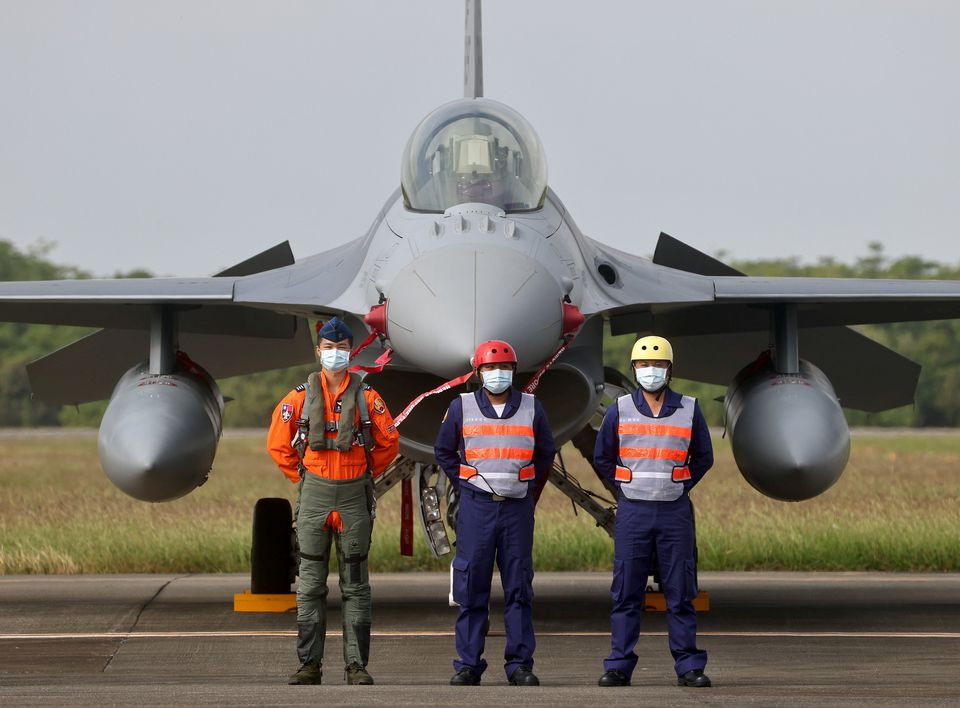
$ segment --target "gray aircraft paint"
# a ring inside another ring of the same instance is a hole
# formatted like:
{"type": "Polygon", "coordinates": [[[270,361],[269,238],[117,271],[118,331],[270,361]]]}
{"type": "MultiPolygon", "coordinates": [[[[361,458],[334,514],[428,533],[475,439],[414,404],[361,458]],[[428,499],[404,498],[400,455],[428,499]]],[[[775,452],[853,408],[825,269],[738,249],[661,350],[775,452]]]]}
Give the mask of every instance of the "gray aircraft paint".
{"type": "MultiPolygon", "coordinates": [[[[360,330],[362,317],[383,300],[387,302],[387,338],[397,355],[388,369],[370,380],[395,412],[417,394],[468,368],[468,358],[477,343],[492,336],[513,342],[520,355],[521,382],[560,346],[562,299],[566,296],[588,319],[570,349],[545,376],[538,392],[560,444],[579,432],[596,413],[603,384],[601,323],[608,318],[614,333],[656,333],[683,338],[681,352],[700,352],[690,358],[691,371],[704,380],[730,381],[750,358],[703,355],[732,337],[742,355],[769,336],[777,305],[792,304],[802,352],[808,331],[827,342],[817,366],[860,378],[844,403],[875,410],[913,394],[918,367],[874,343],[858,343],[858,361],[829,343],[832,328],[861,323],[960,317],[960,282],[746,277],[665,236],[653,261],[614,249],[584,236],[557,195],[547,188],[541,209],[514,213],[486,204],[460,203],[436,214],[406,210],[400,190],[393,192],[364,236],[321,254],[286,265],[257,260],[214,277],[0,283],[0,318],[11,321],[82,325],[142,333],[150,331],[158,306],[176,309],[181,347],[191,346],[190,335],[223,337],[210,343],[210,370],[217,370],[217,347],[231,362],[220,375],[300,363],[312,357],[303,318],[340,314],[360,330]],[[872,395],[886,380],[885,365],[909,372],[908,383],[886,398],[872,395]],[[251,336],[277,343],[274,356],[229,346],[251,336]]],[[[158,430],[183,431],[176,419],[194,417],[210,403],[174,395],[142,398],[134,393],[140,379],[129,373],[114,392],[111,409],[119,412],[105,417],[101,433],[103,465],[122,488],[141,498],[168,498],[163,475],[174,474],[165,446],[193,448],[177,488],[199,480],[207,452],[216,449],[205,429],[195,448],[191,432],[178,432],[164,447],[153,444],[158,430]],[[127,434],[134,440],[148,440],[156,460],[142,460],[123,472],[115,433],[128,417],[142,421],[127,434]]],[[[838,440],[847,433],[829,383],[810,387],[822,393],[788,407],[777,395],[764,399],[764,414],[754,424],[738,423],[732,432],[739,465],[774,480],[791,477],[795,470],[819,469],[816,460],[767,460],[766,440],[777,440],[774,429],[795,431],[796,441],[817,433],[810,420],[835,420],[838,440]]],[[[61,351],[46,365],[31,368],[35,388],[64,400],[86,400],[106,386],[71,382],[83,377],[57,377],[55,370],[77,372],[106,359],[114,335],[102,334],[91,342],[61,351]]],[[[432,463],[432,443],[447,401],[455,392],[425,400],[401,429],[403,454],[432,463]]],[[[466,109],[482,95],[480,2],[467,2],[466,98],[454,102],[466,109]]],[[[753,486],[782,498],[803,498],[824,486],[825,473],[815,472],[812,483],[802,479],[780,487],[761,479],[753,486]]],[[[835,447],[818,439],[811,449],[824,451],[824,469],[835,470],[835,447]]],[[[112,373],[137,363],[132,352],[110,359],[112,373]]],[[[373,346],[361,359],[368,363],[384,350],[373,346]]],[[[750,421],[748,396],[737,420],[750,421]]],[[[629,210],[624,210],[623,229],[631,229],[629,210]]]]}
{"type": "Polygon", "coordinates": [[[772,370],[751,371],[752,366],[746,367],[731,383],[725,396],[725,420],[736,462],[745,479],[758,491],[775,499],[797,501],[812,498],[824,492],[839,479],[849,458],[850,436],[840,405],[829,380],[819,369],[808,362],[802,361],[796,374],[782,374],[772,370]]]}
{"type": "Polygon", "coordinates": [[[223,398],[212,377],[180,370],[167,375],[150,374],[146,362],[130,369],[118,382],[102,421],[98,437],[98,447],[101,463],[108,477],[122,491],[140,500],[152,502],[166,501],[181,497],[205,482],[212,465],[222,430],[223,398]]]}

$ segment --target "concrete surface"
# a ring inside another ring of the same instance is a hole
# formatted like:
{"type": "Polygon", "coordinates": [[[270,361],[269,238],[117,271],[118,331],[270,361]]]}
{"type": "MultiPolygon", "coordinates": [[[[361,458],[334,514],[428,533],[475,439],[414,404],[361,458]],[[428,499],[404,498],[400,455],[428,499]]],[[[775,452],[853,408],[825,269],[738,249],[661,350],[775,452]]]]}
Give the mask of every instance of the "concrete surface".
{"type": "MultiPolygon", "coordinates": [[[[296,668],[293,615],[233,614],[232,593],[246,589],[248,581],[241,575],[45,576],[0,576],[0,705],[144,705],[199,704],[238,705],[414,705],[462,704],[697,705],[960,705],[960,574],[782,573],[702,573],[700,585],[711,593],[712,611],[701,616],[701,647],[709,651],[713,689],[678,689],[666,644],[664,615],[648,615],[638,647],[640,662],[630,688],[602,689],[596,686],[608,648],[609,576],[601,573],[542,573],[536,579],[535,619],[538,636],[536,671],[544,684],[539,688],[508,687],[499,662],[504,647],[499,598],[495,600],[486,656],[491,665],[480,688],[454,688],[446,685],[452,670],[454,609],[447,606],[447,577],[443,574],[378,575],[373,577],[375,621],[370,668],[376,687],[344,687],[337,616],[330,623],[323,686],[286,686],[286,676],[296,668]]],[[[334,590],[330,605],[337,613],[340,599],[334,590]]]]}

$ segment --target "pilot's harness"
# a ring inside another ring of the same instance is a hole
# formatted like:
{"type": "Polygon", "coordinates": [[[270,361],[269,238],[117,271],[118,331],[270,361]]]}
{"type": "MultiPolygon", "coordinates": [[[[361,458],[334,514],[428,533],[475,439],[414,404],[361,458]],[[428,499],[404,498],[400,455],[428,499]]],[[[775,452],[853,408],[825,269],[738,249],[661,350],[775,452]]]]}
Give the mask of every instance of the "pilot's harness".
{"type": "MultiPolygon", "coordinates": [[[[338,440],[316,435],[314,440],[310,441],[310,411],[316,396],[315,390],[323,391],[318,380],[316,387],[311,387],[309,378],[305,388],[306,393],[300,417],[296,422],[298,430],[291,444],[298,454],[298,471],[302,479],[306,471],[303,461],[308,444],[311,449],[333,449],[343,452],[347,452],[338,446],[338,440]]],[[[367,467],[366,473],[372,478],[373,461],[371,452],[375,444],[372,433],[372,422],[370,418],[368,404],[364,391],[370,387],[360,382],[356,388],[356,411],[361,423],[355,433],[353,443],[364,448],[367,467]]],[[[326,421],[323,432],[339,432],[339,423],[335,421],[326,421]]]]}
{"type": "MultiPolygon", "coordinates": [[[[310,411],[318,393],[322,396],[322,384],[319,379],[319,374],[312,374],[305,384],[306,393],[300,417],[296,422],[298,430],[290,445],[298,452],[298,470],[301,490],[306,474],[304,458],[307,447],[315,450],[328,449],[347,452],[337,445],[340,440],[326,438],[325,432],[339,432],[339,423],[335,421],[325,421],[323,434],[310,441],[310,411]],[[316,387],[310,387],[311,380],[316,376],[316,387]]],[[[355,444],[363,448],[366,461],[366,471],[363,476],[370,484],[367,495],[370,518],[375,520],[377,504],[376,496],[373,492],[373,465],[372,450],[375,443],[372,433],[372,422],[370,418],[368,405],[364,391],[371,388],[357,379],[356,393],[356,413],[360,420],[360,425],[356,430],[351,446],[355,444]]],[[[299,506],[300,500],[298,496],[295,520],[299,515],[299,506]]],[[[355,374],[350,374],[353,383],[355,374]]]]}

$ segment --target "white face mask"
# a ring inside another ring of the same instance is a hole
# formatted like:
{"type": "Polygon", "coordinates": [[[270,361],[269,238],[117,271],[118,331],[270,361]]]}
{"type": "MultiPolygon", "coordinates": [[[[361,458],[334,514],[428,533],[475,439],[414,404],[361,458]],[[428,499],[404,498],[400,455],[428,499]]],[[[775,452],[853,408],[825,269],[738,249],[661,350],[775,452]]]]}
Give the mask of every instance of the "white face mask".
{"type": "Polygon", "coordinates": [[[320,358],[322,367],[331,371],[340,371],[347,367],[350,359],[350,354],[349,350],[333,349],[320,350],[320,358]]]}
{"type": "Polygon", "coordinates": [[[667,369],[658,367],[650,366],[635,369],[635,374],[638,384],[645,390],[652,393],[660,390],[667,384],[667,369]]]}
{"type": "Polygon", "coordinates": [[[481,373],[484,386],[489,392],[496,395],[504,392],[511,386],[513,377],[513,371],[508,369],[506,370],[498,369],[481,373]]]}

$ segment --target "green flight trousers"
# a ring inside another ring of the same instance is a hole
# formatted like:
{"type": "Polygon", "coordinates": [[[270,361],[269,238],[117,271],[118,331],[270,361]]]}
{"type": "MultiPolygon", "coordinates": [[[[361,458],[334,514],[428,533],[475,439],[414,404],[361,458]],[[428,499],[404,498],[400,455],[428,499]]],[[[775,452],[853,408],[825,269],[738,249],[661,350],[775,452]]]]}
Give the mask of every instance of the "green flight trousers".
{"type": "Polygon", "coordinates": [[[371,542],[372,524],[373,486],[369,476],[351,480],[330,480],[305,472],[297,505],[297,531],[300,550],[299,583],[297,595],[298,657],[302,663],[322,663],[326,630],[327,581],[331,556],[331,546],[335,546],[339,564],[339,584],[342,599],[343,655],[345,666],[355,662],[365,667],[368,663],[372,609],[367,558],[371,542]],[[343,530],[339,531],[325,526],[331,511],[338,511],[343,523],[343,530]]]}

